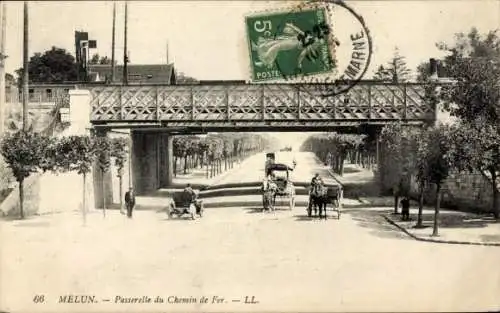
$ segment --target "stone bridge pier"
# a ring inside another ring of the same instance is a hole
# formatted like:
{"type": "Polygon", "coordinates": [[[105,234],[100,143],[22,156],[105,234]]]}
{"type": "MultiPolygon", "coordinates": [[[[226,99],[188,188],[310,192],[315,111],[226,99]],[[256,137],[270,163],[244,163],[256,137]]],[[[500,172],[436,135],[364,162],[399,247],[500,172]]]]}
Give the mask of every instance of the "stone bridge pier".
{"type": "Polygon", "coordinates": [[[172,185],[173,171],[173,137],[170,133],[152,132],[142,132],[131,130],[132,145],[131,149],[132,161],[132,182],[137,194],[145,194],[156,190],[160,188],[172,185]]]}
{"type": "Polygon", "coordinates": [[[112,137],[130,137],[131,145],[124,170],[124,175],[122,185],[122,195],[119,194],[119,180],[116,176],[117,170],[112,159],[110,171],[102,173],[97,164],[93,165],[91,174],[89,178],[92,182],[94,208],[103,209],[105,200],[107,206],[114,203],[120,203],[120,196],[123,201],[124,193],[132,186],[138,195],[151,193],[160,188],[171,186],[173,177],[173,134],[159,131],[143,131],[132,128],[115,131],[110,128],[101,128],[93,126],[90,121],[91,95],[88,90],[72,90],[70,94],[70,127],[64,135],[86,135],[112,137]],[[105,196],[104,200],[103,189],[105,196]]]}

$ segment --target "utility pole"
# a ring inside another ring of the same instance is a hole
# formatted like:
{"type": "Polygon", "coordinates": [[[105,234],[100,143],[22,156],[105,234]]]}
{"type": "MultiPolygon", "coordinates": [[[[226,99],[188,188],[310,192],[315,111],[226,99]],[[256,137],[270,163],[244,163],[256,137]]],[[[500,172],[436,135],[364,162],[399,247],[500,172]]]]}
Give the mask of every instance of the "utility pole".
{"type": "Polygon", "coordinates": [[[169,45],[167,40],[166,45],[166,63],[168,66],[169,62],[169,45]]]}
{"type": "Polygon", "coordinates": [[[24,28],[23,51],[23,131],[26,131],[28,127],[28,107],[29,95],[28,82],[29,78],[28,63],[28,55],[29,51],[28,46],[28,34],[29,36],[28,28],[29,24],[28,23],[28,2],[24,0],[24,28]]]}
{"type": "Polygon", "coordinates": [[[125,1],[125,8],[124,35],[124,53],[123,82],[124,85],[128,85],[128,70],[127,65],[128,61],[127,48],[127,32],[128,24],[127,26],[128,14],[128,1],[125,1]]]}
{"type": "Polygon", "coordinates": [[[0,136],[4,133],[5,113],[6,98],[5,96],[6,92],[5,85],[6,87],[5,76],[5,61],[4,61],[7,57],[5,54],[6,30],[6,4],[7,3],[3,2],[0,8],[1,24],[0,60],[0,136]]]}
{"type": "Polygon", "coordinates": [[[111,82],[114,82],[115,80],[115,33],[116,13],[116,2],[113,2],[113,12],[112,31],[112,47],[111,66],[111,71],[112,75],[111,78],[111,82]]]}

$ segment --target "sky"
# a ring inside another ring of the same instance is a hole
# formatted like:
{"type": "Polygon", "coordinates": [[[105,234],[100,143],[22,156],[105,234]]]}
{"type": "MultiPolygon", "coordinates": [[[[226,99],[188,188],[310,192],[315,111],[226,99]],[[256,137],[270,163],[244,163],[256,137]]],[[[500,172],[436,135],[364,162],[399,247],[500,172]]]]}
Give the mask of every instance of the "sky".
{"type": "MultiPolygon", "coordinates": [[[[245,80],[248,76],[248,58],[243,17],[252,12],[291,5],[290,3],[265,1],[236,1],[129,1],[128,42],[131,64],[158,64],[167,62],[167,41],[169,61],[174,63],[177,70],[200,80],[245,80]]],[[[394,47],[398,47],[401,55],[405,56],[410,69],[414,69],[422,62],[443,55],[434,45],[438,42],[452,42],[456,32],[468,32],[473,25],[482,33],[500,28],[500,0],[449,0],[445,1],[431,0],[411,1],[407,0],[391,1],[351,1],[346,1],[365,21],[373,38],[374,50],[368,75],[372,74],[378,65],[386,63],[394,53],[394,47]]],[[[74,30],[88,31],[90,39],[96,39],[98,48],[94,52],[111,57],[112,1],[74,1],[41,2],[29,1],[29,54],[46,51],[53,46],[64,48],[74,54],[74,30]]],[[[6,72],[11,73],[22,65],[23,21],[23,2],[7,2],[7,11],[6,72]]],[[[116,57],[120,65],[123,59],[123,30],[124,2],[117,2],[116,41],[116,57]]],[[[297,140],[297,134],[289,134],[290,138],[297,140]]]]}
{"type": "MultiPolygon", "coordinates": [[[[129,1],[128,44],[131,62],[138,64],[157,64],[166,62],[168,40],[169,61],[174,62],[177,69],[199,79],[246,79],[248,72],[244,23],[244,17],[247,13],[288,5],[284,2],[249,1],[129,1]]],[[[406,57],[409,67],[413,69],[421,62],[441,54],[435,47],[435,42],[452,41],[455,33],[468,30],[474,25],[482,32],[500,28],[500,1],[477,0],[375,1],[348,1],[347,3],[363,17],[371,33],[374,45],[374,52],[370,70],[388,61],[394,52],[394,47],[398,46],[401,54],[406,57]]],[[[112,1],[74,1],[40,2],[29,2],[29,53],[42,52],[53,46],[62,47],[74,54],[74,30],[87,30],[91,39],[97,40],[98,48],[94,52],[111,57],[112,1]]],[[[10,56],[6,61],[6,70],[11,73],[22,65],[23,15],[23,2],[7,2],[7,32],[6,53],[10,56]]],[[[117,60],[121,63],[123,56],[123,2],[117,2],[116,45],[117,60]]]]}

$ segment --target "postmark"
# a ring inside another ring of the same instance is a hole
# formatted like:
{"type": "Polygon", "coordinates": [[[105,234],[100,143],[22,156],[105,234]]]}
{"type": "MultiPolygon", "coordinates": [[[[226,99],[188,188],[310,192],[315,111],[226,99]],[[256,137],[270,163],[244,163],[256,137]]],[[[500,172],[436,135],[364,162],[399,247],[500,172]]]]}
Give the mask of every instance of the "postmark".
{"type": "Polygon", "coordinates": [[[332,96],[347,91],[363,78],[369,67],[372,51],[372,42],[369,30],[362,17],[343,1],[337,0],[324,0],[320,1],[303,2],[275,10],[251,14],[246,17],[245,24],[249,48],[250,82],[255,83],[277,83],[314,84],[323,96],[332,96]]]}

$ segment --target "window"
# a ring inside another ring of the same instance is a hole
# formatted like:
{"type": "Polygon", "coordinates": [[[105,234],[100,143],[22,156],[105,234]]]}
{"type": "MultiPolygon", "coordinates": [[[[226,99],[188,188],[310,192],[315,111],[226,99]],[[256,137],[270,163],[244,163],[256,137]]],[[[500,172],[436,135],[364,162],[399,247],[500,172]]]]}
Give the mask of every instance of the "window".
{"type": "Polygon", "coordinates": [[[52,89],[46,89],[45,92],[46,96],[44,100],[48,102],[51,102],[53,98],[52,89]]]}
{"type": "Polygon", "coordinates": [[[30,88],[28,91],[28,101],[34,101],[35,99],[35,93],[34,89],[30,88]]]}

